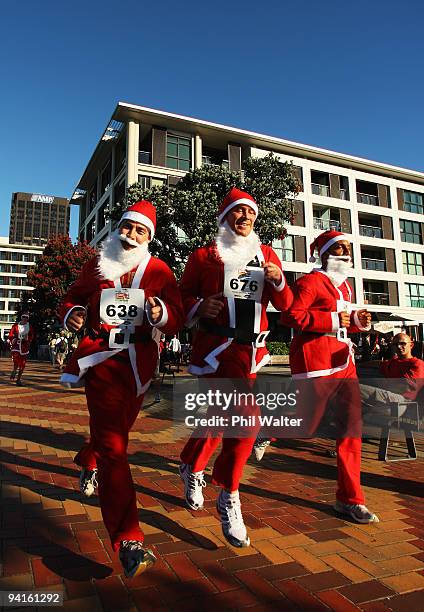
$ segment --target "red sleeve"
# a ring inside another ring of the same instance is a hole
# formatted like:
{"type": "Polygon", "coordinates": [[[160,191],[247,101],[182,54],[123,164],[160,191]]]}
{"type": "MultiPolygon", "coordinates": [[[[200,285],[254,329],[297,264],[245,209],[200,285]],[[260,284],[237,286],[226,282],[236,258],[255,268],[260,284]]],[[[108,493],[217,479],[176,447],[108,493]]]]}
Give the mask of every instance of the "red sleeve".
{"type": "Polygon", "coordinates": [[[185,267],[184,272],[179,285],[180,288],[186,324],[189,325],[192,321],[196,311],[202,300],[200,293],[200,263],[199,250],[195,250],[190,256],[185,267]]]}
{"type": "Polygon", "coordinates": [[[293,301],[293,293],[291,289],[288,285],[282,269],[281,261],[273,249],[269,248],[269,261],[277,265],[281,271],[282,279],[278,286],[273,283],[267,283],[270,291],[270,300],[275,309],[281,311],[287,310],[291,305],[293,301]]]}
{"type": "Polygon", "coordinates": [[[322,310],[311,310],[317,298],[316,284],[311,281],[310,277],[307,275],[297,280],[293,289],[293,302],[290,308],[286,312],[282,312],[281,321],[286,326],[299,330],[320,333],[324,333],[333,331],[333,321],[331,312],[322,310]]]}
{"type": "Polygon", "coordinates": [[[184,321],[184,315],[180,292],[174,275],[170,268],[165,263],[161,261],[158,269],[155,275],[155,283],[158,283],[161,288],[159,295],[153,296],[159,298],[162,303],[163,313],[161,321],[156,326],[163,334],[175,334],[183,327],[184,321]]]}

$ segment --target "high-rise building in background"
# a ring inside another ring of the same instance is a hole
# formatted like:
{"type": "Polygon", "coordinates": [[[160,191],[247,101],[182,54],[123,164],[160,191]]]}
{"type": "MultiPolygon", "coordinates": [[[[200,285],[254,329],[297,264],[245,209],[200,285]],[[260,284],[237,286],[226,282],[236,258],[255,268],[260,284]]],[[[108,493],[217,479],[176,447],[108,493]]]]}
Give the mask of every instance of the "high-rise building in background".
{"type": "Polygon", "coordinates": [[[65,235],[69,234],[70,214],[70,207],[69,200],[65,198],[34,193],[17,192],[12,194],[9,235],[9,243],[14,244],[45,246],[50,238],[60,235],[65,235]]]}
{"type": "Polygon", "coordinates": [[[16,318],[16,313],[23,293],[33,291],[33,287],[29,286],[26,276],[29,269],[35,265],[37,259],[43,251],[43,247],[10,244],[8,238],[0,236],[0,335],[3,339],[7,335],[12,325],[16,318]]]}

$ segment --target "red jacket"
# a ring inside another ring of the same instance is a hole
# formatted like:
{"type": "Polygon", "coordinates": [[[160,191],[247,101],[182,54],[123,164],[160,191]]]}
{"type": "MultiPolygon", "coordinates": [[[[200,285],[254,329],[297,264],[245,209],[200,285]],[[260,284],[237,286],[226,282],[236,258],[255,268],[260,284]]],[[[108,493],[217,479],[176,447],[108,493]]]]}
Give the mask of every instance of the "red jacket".
{"type": "Polygon", "coordinates": [[[337,338],[336,334],[339,328],[338,312],[346,311],[351,313],[351,324],[347,332],[352,333],[369,329],[361,327],[356,312],[352,310],[351,302],[352,290],[347,280],[336,288],[326,273],[320,270],[315,270],[298,279],[293,288],[293,302],[288,311],[282,313],[281,322],[285,325],[293,328],[299,332],[292,340],[290,348],[290,364],[293,378],[308,378],[322,376],[327,376],[347,368],[350,360],[354,361],[351,341],[347,338],[343,340],[337,338]]]}
{"type": "Polygon", "coordinates": [[[8,339],[10,346],[11,352],[18,352],[22,355],[28,355],[29,351],[30,345],[34,338],[34,332],[33,327],[29,324],[26,332],[24,328],[20,323],[15,323],[10,330],[8,339]]]}
{"type": "Polygon", "coordinates": [[[408,379],[409,390],[403,393],[403,395],[406,399],[415,400],[422,387],[424,386],[424,361],[415,357],[408,359],[400,359],[396,356],[386,361],[383,361],[380,367],[380,371],[385,378],[404,378],[408,379]]]}
{"type": "MultiPolygon", "coordinates": [[[[188,261],[180,283],[180,287],[186,319],[186,325],[190,327],[197,322],[196,312],[203,299],[224,291],[225,266],[217,254],[215,244],[197,249],[193,252],[188,261]]],[[[278,287],[268,282],[264,282],[263,290],[249,320],[237,320],[237,314],[239,310],[237,303],[246,301],[230,297],[222,297],[225,306],[213,322],[218,325],[234,328],[247,328],[254,333],[265,332],[268,328],[266,309],[270,301],[277,310],[285,310],[292,302],[292,293],[285,280],[282,270],[282,281],[278,287]]],[[[220,357],[228,346],[232,343],[233,339],[210,333],[200,328],[195,334],[189,372],[198,375],[203,375],[215,372],[219,368],[220,357]]],[[[251,373],[257,372],[270,358],[264,342],[262,346],[249,345],[252,352],[251,373]]],[[[273,262],[281,269],[281,263],[278,257],[271,247],[262,245],[257,255],[259,262],[273,262]]]]}
{"type": "MultiPolygon", "coordinates": [[[[183,313],[180,294],[173,273],[163,261],[149,255],[133,272],[132,288],[144,290],[146,302],[148,297],[156,297],[160,299],[164,314],[158,324],[152,325],[147,311],[144,315],[142,325],[135,325],[135,333],[144,339],[129,345],[128,350],[137,387],[137,395],[144,393],[147,389],[155,369],[158,356],[158,343],[160,335],[155,328],[166,334],[174,334],[183,326],[183,313]]],[[[66,327],[66,319],[75,307],[87,307],[87,315],[86,326],[95,332],[91,335],[86,335],[80,342],[62,376],[61,382],[66,385],[76,385],[88,368],[99,363],[124,349],[115,348],[110,349],[108,340],[94,335],[99,332],[106,332],[118,326],[100,323],[100,302],[103,289],[127,288],[129,274],[124,274],[118,282],[109,280],[101,276],[97,268],[98,260],[96,256],[84,266],[79,277],[70,288],[60,308],[60,315],[66,327]]]]}

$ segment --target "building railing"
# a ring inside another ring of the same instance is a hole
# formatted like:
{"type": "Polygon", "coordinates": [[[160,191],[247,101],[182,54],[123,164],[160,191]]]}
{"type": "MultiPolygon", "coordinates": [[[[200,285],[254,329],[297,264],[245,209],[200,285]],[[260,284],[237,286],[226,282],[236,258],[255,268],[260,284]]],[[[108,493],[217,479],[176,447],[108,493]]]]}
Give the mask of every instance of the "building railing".
{"type": "Polygon", "coordinates": [[[348,194],[346,189],[340,189],[340,199],[344,200],[348,200],[348,194]]]}
{"type": "Polygon", "coordinates": [[[420,308],[424,308],[424,299],[414,299],[410,298],[410,305],[411,307],[420,308]]]}
{"type": "Polygon", "coordinates": [[[313,223],[314,229],[327,230],[331,230],[340,231],[341,229],[341,225],[340,221],[335,220],[325,219],[314,217],[313,219],[313,223]]]}
{"type": "Polygon", "coordinates": [[[363,258],[361,259],[362,263],[362,268],[365,269],[369,270],[386,271],[386,264],[385,260],[369,258],[363,258]]]}
{"type": "Polygon", "coordinates": [[[358,203],[361,203],[375,206],[379,206],[379,201],[377,196],[369,194],[366,194],[358,192],[357,195],[357,199],[358,203]]]}
{"type": "Polygon", "coordinates": [[[147,151],[139,151],[138,154],[138,163],[143,164],[151,164],[151,153],[147,151]]]}
{"type": "Polygon", "coordinates": [[[364,302],[369,304],[378,305],[389,305],[389,294],[385,293],[374,292],[370,292],[364,291],[364,302]]]}
{"type": "Polygon", "coordinates": [[[222,167],[229,168],[229,160],[225,159],[222,160],[221,163],[216,163],[211,156],[202,156],[202,165],[206,165],[216,167],[222,167]]]}
{"type": "Polygon", "coordinates": [[[382,238],[382,230],[380,227],[363,225],[359,224],[359,231],[360,235],[361,235],[374,238],[382,238]]]}
{"type": "Polygon", "coordinates": [[[324,196],[328,197],[330,194],[329,186],[321,184],[311,183],[312,193],[316,195],[324,196]]]}

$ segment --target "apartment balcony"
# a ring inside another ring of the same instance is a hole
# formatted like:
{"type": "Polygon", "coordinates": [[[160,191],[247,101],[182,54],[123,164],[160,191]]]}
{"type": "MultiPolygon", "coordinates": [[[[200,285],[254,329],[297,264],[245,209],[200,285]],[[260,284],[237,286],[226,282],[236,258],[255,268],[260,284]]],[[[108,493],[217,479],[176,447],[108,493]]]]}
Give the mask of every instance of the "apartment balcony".
{"type": "Polygon", "coordinates": [[[385,260],[379,259],[365,258],[361,258],[362,264],[362,268],[368,270],[382,271],[386,271],[386,264],[385,260]]]}
{"type": "Polygon", "coordinates": [[[379,203],[378,196],[358,192],[357,195],[357,199],[358,203],[366,204],[368,205],[379,206],[379,203]]]}
{"type": "Polygon", "coordinates": [[[330,230],[341,231],[341,225],[340,221],[335,220],[325,219],[314,217],[313,219],[313,223],[314,229],[324,230],[322,231],[330,230]]]}
{"type": "Polygon", "coordinates": [[[151,153],[148,151],[139,151],[138,154],[138,163],[141,164],[146,164],[150,165],[152,163],[151,160],[151,153]]]}
{"type": "Polygon", "coordinates": [[[362,225],[360,223],[359,228],[359,234],[363,236],[374,238],[382,238],[383,236],[382,229],[379,227],[374,226],[362,225]]]}
{"type": "Polygon", "coordinates": [[[206,155],[202,155],[202,165],[206,165],[214,167],[222,167],[229,168],[229,160],[225,159],[223,159],[219,164],[218,161],[210,156],[206,155]]]}
{"type": "Polygon", "coordinates": [[[410,306],[416,308],[424,308],[424,300],[420,299],[410,299],[410,306]]]}
{"type": "Polygon", "coordinates": [[[364,303],[366,304],[377,305],[389,305],[389,294],[387,293],[368,292],[364,292],[364,303]]]}
{"type": "Polygon", "coordinates": [[[313,183],[311,183],[312,193],[315,195],[323,196],[328,197],[330,196],[330,190],[329,186],[321,184],[313,183]]]}

